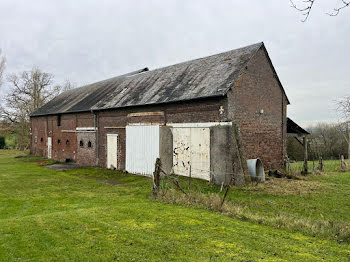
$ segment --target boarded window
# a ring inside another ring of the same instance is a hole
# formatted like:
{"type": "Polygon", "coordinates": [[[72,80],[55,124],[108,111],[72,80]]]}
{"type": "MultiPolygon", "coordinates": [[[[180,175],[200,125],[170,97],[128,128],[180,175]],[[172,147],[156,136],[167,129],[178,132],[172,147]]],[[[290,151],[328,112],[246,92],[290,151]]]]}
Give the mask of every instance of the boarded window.
{"type": "Polygon", "coordinates": [[[34,142],[36,145],[38,141],[38,137],[36,136],[34,136],[34,142]]]}

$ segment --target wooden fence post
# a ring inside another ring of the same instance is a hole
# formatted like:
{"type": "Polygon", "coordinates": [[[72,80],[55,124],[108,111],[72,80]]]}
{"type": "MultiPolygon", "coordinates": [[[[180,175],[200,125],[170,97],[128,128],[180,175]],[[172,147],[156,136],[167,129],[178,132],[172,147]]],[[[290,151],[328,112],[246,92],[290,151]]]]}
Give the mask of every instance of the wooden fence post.
{"type": "Polygon", "coordinates": [[[188,184],[189,188],[188,187],[190,193],[191,189],[191,165],[190,163],[189,172],[189,186],[188,184]]]}
{"type": "Polygon", "coordinates": [[[324,167],[322,157],[319,158],[319,163],[318,170],[322,172],[324,171],[324,167]]]}
{"type": "Polygon", "coordinates": [[[346,169],[346,164],[344,158],[343,154],[342,156],[341,154],[341,169],[344,170],[346,169]]]}
{"type": "Polygon", "coordinates": [[[152,191],[153,197],[157,197],[159,192],[160,176],[161,165],[161,161],[160,158],[157,158],[155,164],[155,170],[153,174],[153,187],[152,191]]]}
{"type": "Polygon", "coordinates": [[[306,174],[308,173],[308,153],[307,142],[307,138],[305,134],[303,137],[304,154],[304,158],[303,173],[306,174]]]}

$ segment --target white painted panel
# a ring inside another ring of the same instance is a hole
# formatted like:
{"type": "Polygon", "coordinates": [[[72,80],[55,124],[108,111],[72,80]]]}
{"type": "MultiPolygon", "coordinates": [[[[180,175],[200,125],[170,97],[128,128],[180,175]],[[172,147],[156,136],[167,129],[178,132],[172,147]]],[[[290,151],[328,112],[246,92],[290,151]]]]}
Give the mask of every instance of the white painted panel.
{"type": "Polygon", "coordinates": [[[210,128],[173,128],[173,163],[174,173],[180,175],[185,176],[189,176],[190,168],[191,165],[191,177],[198,178],[206,180],[210,180],[210,128]]]}
{"type": "Polygon", "coordinates": [[[118,153],[117,155],[118,149],[118,135],[116,134],[107,134],[107,168],[113,169],[117,169],[118,167],[117,163],[118,159],[118,153]]]}
{"type": "Polygon", "coordinates": [[[190,144],[191,152],[191,166],[192,164],[191,172],[191,176],[194,177],[203,179],[210,180],[210,128],[191,128],[191,146],[190,144]]]}
{"type": "Polygon", "coordinates": [[[156,160],[159,156],[159,132],[160,128],[159,125],[146,126],[126,126],[126,170],[131,173],[147,175],[152,175],[154,171],[155,163],[156,160]]]}
{"type": "Polygon", "coordinates": [[[189,128],[173,128],[173,165],[174,173],[178,175],[187,176],[188,176],[191,157],[190,149],[191,129],[189,128]]]}
{"type": "Polygon", "coordinates": [[[47,156],[50,160],[52,157],[52,137],[48,137],[47,142],[47,144],[48,156],[47,156]]]}

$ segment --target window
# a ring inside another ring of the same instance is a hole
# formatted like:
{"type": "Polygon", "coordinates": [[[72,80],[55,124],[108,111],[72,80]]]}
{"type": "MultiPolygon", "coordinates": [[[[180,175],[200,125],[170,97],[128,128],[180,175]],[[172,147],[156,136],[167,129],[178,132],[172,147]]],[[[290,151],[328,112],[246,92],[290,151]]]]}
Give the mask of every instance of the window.
{"type": "Polygon", "coordinates": [[[41,136],[40,140],[41,144],[43,142],[43,138],[41,136]]]}
{"type": "Polygon", "coordinates": [[[80,147],[84,147],[84,143],[83,140],[80,140],[80,144],[79,142],[80,147]]]}
{"type": "Polygon", "coordinates": [[[34,142],[36,145],[38,141],[38,137],[36,136],[34,136],[34,142]]]}
{"type": "Polygon", "coordinates": [[[59,138],[57,141],[58,144],[61,144],[61,140],[59,138]]]}
{"type": "Polygon", "coordinates": [[[67,138],[66,143],[66,145],[69,146],[70,144],[70,142],[67,138]]]}
{"type": "Polygon", "coordinates": [[[92,148],[92,142],[90,140],[88,143],[88,148],[92,148]]]}
{"type": "Polygon", "coordinates": [[[58,115],[57,118],[57,126],[61,126],[61,115],[58,115]]]}

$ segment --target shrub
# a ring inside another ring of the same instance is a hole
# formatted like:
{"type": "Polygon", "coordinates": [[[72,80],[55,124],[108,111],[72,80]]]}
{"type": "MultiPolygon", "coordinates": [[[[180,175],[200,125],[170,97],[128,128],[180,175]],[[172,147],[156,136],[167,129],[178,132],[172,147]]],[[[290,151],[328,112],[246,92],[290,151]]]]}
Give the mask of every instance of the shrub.
{"type": "Polygon", "coordinates": [[[0,139],[0,149],[4,149],[5,147],[5,138],[1,136],[0,139]]]}

